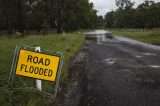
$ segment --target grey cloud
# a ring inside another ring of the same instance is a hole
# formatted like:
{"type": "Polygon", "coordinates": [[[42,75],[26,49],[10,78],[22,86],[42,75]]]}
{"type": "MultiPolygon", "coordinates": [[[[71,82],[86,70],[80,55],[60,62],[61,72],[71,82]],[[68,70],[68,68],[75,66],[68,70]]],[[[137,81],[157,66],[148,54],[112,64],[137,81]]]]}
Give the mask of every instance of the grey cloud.
{"type": "MultiPolygon", "coordinates": [[[[95,9],[99,10],[98,11],[98,15],[105,15],[105,14],[113,9],[114,10],[117,8],[115,4],[115,0],[90,0],[90,2],[93,2],[95,7],[95,9]]],[[[144,0],[130,0],[133,1],[135,2],[135,7],[144,2],[144,0]]],[[[159,2],[160,2],[160,0],[154,0],[152,1],[159,2]]]]}

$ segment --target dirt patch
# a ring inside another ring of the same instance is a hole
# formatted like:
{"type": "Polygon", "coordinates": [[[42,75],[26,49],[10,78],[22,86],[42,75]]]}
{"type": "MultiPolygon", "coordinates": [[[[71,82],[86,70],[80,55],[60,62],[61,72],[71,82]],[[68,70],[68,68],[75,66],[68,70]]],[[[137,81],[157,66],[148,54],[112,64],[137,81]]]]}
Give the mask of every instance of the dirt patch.
{"type": "Polygon", "coordinates": [[[85,68],[88,55],[87,52],[87,47],[86,43],[85,43],[81,50],[78,53],[73,60],[70,65],[70,72],[67,80],[65,84],[62,85],[60,89],[63,87],[63,91],[60,92],[58,99],[59,99],[57,104],[59,106],[77,106],[81,97],[81,89],[79,83],[81,79],[82,74],[85,68]]]}

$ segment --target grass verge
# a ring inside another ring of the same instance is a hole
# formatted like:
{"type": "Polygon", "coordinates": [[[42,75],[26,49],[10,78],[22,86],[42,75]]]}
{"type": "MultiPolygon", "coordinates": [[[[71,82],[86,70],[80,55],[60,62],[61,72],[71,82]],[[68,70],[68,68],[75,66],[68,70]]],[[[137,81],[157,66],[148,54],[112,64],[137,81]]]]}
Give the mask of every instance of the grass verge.
{"type": "Polygon", "coordinates": [[[160,29],[156,29],[148,31],[132,31],[131,29],[129,30],[125,29],[121,30],[123,29],[117,30],[113,30],[115,29],[111,30],[106,30],[112,33],[117,35],[122,36],[133,39],[138,40],[143,42],[152,44],[156,45],[160,45],[160,29]]]}
{"type": "Polygon", "coordinates": [[[0,38],[0,106],[39,106],[39,105],[43,106],[53,105],[54,100],[50,100],[44,96],[36,93],[30,92],[13,92],[6,88],[7,83],[9,75],[10,69],[12,62],[13,54],[16,44],[21,44],[31,46],[39,46],[43,49],[46,49],[58,52],[62,52],[63,53],[65,58],[62,71],[61,82],[62,83],[64,82],[68,75],[69,66],[68,66],[71,59],[76,53],[84,42],[84,36],[81,34],[73,33],[69,33],[71,34],[66,34],[65,36],[61,35],[52,35],[42,36],[40,35],[30,36],[23,38],[18,39],[14,38],[10,39],[12,40],[8,40],[8,38],[2,37],[4,38],[0,38]]]}

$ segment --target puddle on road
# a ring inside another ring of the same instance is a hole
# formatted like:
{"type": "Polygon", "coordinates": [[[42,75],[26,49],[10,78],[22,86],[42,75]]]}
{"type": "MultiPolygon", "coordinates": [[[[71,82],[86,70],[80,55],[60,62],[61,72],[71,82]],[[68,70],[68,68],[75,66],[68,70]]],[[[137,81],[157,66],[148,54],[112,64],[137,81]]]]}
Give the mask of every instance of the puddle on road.
{"type": "Polygon", "coordinates": [[[140,55],[136,55],[137,59],[138,58],[144,57],[140,55]]]}
{"type": "Polygon", "coordinates": [[[147,53],[142,53],[142,55],[149,56],[157,56],[157,54],[153,53],[149,53],[145,52],[147,53]]]}
{"type": "Polygon", "coordinates": [[[145,52],[147,53],[138,53],[137,52],[136,57],[139,58],[146,56],[157,56],[157,54],[153,53],[145,52]]]}
{"type": "Polygon", "coordinates": [[[103,61],[104,62],[110,65],[114,64],[117,60],[116,58],[108,58],[103,61]]]}
{"type": "Polygon", "coordinates": [[[106,42],[105,41],[114,39],[114,36],[111,35],[113,34],[107,33],[103,34],[86,34],[86,35],[85,39],[88,40],[96,41],[98,45],[99,44],[102,44],[102,42],[106,42]]]}
{"type": "Polygon", "coordinates": [[[158,65],[149,65],[149,67],[154,68],[160,68],[160,66],[158,65]]]}

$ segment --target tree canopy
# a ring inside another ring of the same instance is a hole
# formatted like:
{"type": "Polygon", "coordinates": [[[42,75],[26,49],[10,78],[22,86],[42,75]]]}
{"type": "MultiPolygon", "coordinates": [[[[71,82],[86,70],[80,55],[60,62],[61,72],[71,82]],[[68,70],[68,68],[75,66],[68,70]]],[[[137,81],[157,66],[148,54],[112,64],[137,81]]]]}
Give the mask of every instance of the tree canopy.
{"type": "Polygon", "coordinates": [[[130,1],[132,0],[116,0],[116,4],[118,8],[114,11],[112,11],[108,12],[105,16],[105,26],[108,28],[144,28],[148,29],[153,28],[160,27],[160,2],[155,3],[154,1],[145,0],[144,3],[140,4],[137,8],[133,8],[134,4],[135,3],[130,1]]]}
{"type": "Polygon", "coordinates": [[[94,8],[94,5],[87,0],[1,0],[0,3],[0,31],[2,30],[6,30],[10,31],[13,30],[17,30],[23,34],[25,30],[35,30],[39,31],[46,28],[55,29],[57,30],[57,33],[61,33],[64,31],[71,31],[79,29],[84,29],[94,28],[96,24],[97,12],[94,8]]]}

